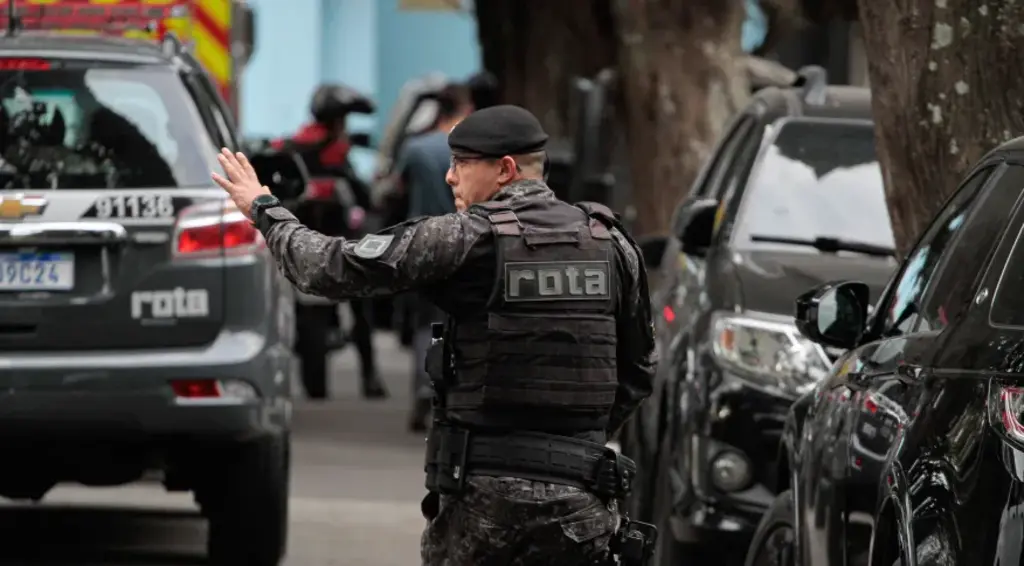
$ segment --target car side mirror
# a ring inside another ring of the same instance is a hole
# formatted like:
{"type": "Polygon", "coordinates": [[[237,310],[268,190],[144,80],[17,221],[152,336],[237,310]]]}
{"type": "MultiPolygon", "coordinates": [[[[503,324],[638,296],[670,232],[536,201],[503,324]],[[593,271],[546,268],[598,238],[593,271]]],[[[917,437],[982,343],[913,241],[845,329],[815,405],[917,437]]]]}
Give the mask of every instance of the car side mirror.
{"type": "Polygon", "coordinates": [[[257,174],[258,179],[270,189],[271,193],[283,201],[295,201],[304,194],[310,178],[307,168],[299,155],[291,151],[265,151],[251,156],[249,160],[257,174]]]}
{"type": "Polygon", "coordinates": [[[705,256],[711,244],[714,230],[715,218],[719,204],[716,199],[699,198],[689,200],[681,205],[676,214],[673,228],[674,234],[680,241],[682,251],[689,255],[700,257],[705,256]]]}
{"type": "Polygon", "coordinates": [[[645,266],[648,271],[659,269],[663,259],[667,243],[667,238],[663,236],[649,236],[651,237],[640,238],[637,242],[638,246],[640,247],[645,266]]]}
{"type": "Polygon", "coordinates": [[[796,301],[796,326],[805,337],[819,344],[847,349],[856,347],[867,326],[870,291],[867,284],[857,281],[839,281],[822,285],[799,296],[796,301]]]}

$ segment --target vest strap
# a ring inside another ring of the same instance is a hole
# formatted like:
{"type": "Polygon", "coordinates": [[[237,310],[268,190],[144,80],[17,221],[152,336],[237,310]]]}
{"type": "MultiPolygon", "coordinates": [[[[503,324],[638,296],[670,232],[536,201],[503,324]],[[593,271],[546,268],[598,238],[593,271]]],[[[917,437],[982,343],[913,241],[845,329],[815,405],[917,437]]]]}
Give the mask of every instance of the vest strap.
{"type": "Polygon", "coordinates": [[[517,236],[521,234],[522,230],[519,220],[513,211],[509,210],[503,210],[501,211],[489,213],[487,217],[498,234],[508,236],[517,236]]]}
{"type": "Polygon", "coordinates": [[[614,213],[606,206],[602,204],[593,202],[581,202],[576,204],[576,207],[584,211],[590,219],[589,225],[592,237],[596,239],[606,240],[611,239],[609,228],[614,226],[618,226],[618,221],[614,213]]]}

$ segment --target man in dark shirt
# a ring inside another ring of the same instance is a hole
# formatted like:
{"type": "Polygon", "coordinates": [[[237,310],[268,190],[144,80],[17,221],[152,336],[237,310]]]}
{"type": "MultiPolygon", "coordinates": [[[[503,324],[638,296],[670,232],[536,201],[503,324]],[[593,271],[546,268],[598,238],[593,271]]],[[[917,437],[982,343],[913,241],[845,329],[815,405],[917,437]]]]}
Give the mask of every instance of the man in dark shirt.
{"type": "Polygon", "coordinates": [[[285,276],[303,291],[337,299],[379,296],[414,289],[430,295],[449,317],[445,348],[432,358],[441,411],[428,442],[428,488],[435,497],[425,499],[423,511],[430,520],[420,545],[425,566],[592,564],[608,560],[609,544],[620,522],[617,500],[625,496],[636,467],[604,446],[652,390],[656,355],[649,292],[641,251],[607,207],[590,203],[575,206],[559,201],[543,181],[545,132],[532,114],[515,106],[496,106],[470,114],[448,137],[453,153],[447,178],[455,193],[457,213],[411,220],[356,241],[324,236],[303,226],[261,183],[245,156],[224,149],[218,159],[227,176],[212,175],[241,211],[253,219],[285,276]]]}
{"type": "MultiPolygon", "coordinates": [[[[404,146],[396,167],[408,196],[409,205],[408,218],[415,218],[423,216],[441,216],[456,212],[454,197],[445,179],[450,165],[451,153],[448,144],[448,134],[461,120],[473,110],[468,90],[464,85],[451,84],[438,94],[439,115],[433,130],[415,137],[404,146]]],[[[411,431],[418,432],[426,430],[433,392],[424,367],[424,360],[431,341],[430,328],[431,323],[443,321],[445,315],[423,295],[412,296],[414,322],[412,383],[413,391],[413,403],[408,424],[411,431]]]]}

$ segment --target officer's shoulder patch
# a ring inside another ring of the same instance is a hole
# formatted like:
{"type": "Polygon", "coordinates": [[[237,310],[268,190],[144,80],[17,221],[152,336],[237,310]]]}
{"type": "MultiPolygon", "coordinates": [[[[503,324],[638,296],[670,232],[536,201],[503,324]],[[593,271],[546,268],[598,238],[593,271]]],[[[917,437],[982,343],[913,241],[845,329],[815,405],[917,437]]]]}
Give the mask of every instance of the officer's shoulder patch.
{"type": "Polygon", "coordinates": [[[393,234],[370,234],[365,236],[359,241],[355,247],[354,252],[356,256],[365,259],[375,259],[380,257],[386,252],[394,238],[393,234]]]}

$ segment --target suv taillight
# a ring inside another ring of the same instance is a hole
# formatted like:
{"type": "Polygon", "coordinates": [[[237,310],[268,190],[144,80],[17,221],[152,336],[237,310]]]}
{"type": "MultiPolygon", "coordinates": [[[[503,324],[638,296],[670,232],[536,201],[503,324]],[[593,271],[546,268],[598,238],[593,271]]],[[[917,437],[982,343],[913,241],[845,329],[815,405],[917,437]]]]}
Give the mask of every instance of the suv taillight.
{"type": "Polygon", "coordinates": [[[987,403],[989,423],[1004,440],[1019,450],[1024,450],[1024,389],[1019,384],[1001,380],[996,378],[989,381],[989,391],[987,403]]]}
{"type": "Polygon", "coordinates": [[[193,257],[205,255],[240,255],[250,253],[265,246],[265,242],[261,234],[241,212],[229,201],[197,204],[182,211],[175,228],[174,237],[174,251],[176,255],[193,257]]]}

